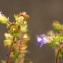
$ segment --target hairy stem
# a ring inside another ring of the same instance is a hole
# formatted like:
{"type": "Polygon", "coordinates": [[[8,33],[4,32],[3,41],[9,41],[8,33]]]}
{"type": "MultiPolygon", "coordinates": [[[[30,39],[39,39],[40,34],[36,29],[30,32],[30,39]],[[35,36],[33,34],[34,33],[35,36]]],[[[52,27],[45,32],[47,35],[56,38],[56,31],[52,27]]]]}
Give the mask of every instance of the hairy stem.
{"type": "Polygon", "coordinates": [[[59,63],[58,57],[60,50],[59,48],[56,54],[56,63],[59,63]]]}
{"type": "MultiPolygon", "coordinates": [[[[12,48],[13,44],[14,43],[12,42],[8,51],[8,56],[6,60],[6,63],[10,63],[10,55],[12,48]]],[[[13,41],[15,40],[15,36],[13,39],[13,41]]]]}
{"type": "Polygon", "coordinates": [[[63,47],[63,46],[59,48],[56,54],[56,63],[60,63],[59,62],[58,56],[60,52],[63,47]]]}

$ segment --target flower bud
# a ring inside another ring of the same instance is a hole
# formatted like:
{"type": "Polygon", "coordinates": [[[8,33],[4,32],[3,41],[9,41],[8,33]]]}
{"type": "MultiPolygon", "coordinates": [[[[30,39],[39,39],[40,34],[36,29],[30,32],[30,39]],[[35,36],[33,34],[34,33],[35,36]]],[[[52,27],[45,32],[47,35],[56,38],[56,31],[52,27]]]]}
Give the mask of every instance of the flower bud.
{"type": "Polygon", "coordinates": [[[16,22],[18,25],[22,25],[24,20],[24,18],[25,17],[21,16],[16,18],[16,22]]]}
{"type": "Polygon", "coordinates": [[[54,21],[53,26],[54,29],[59,31],[60,30],[62,26],[61,25],[58,21],[54,21]]]}
{"type": "Polygon", "coordinates": [[[9,27],[9,33],[13,35],[13,36],[17,36],[19,32],[20,28],[19,26],[15,24],[11,24],[9,27]]]}
{"type": "Polygon", "coordinates": [[[10,46],[12,42],[12,40],[4,40],[4,46],[10,46]]]}
{"type": "Polygon", "coordinates": [[[27,32],[28,31],[27,27],[27,23],[26,25],[21,26],[21,32],[27,32]]]}
{"type": "Polygon", "coordinates": [[[4,15],[0,13],[0,22],[6,24],[8,21],[8,17],[7,19],[5,15],[4,17],[4,15]]]}
{"type": "Polygon", "coordinates": [[[4,34],[6,39],[11,39],[14,38],[10,35],[12,34],[6,33],[4,34]]]}

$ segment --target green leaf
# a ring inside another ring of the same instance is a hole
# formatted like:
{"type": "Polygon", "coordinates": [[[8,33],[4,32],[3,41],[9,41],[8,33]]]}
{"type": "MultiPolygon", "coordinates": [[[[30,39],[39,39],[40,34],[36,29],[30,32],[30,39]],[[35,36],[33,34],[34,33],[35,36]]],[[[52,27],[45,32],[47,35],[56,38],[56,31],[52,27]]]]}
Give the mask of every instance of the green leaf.
{"type": "Polygon", "coordinates": [[[62,54],[60,53],[59,52],[58,58],[61,59],[62,58],[62,54]]]}
{"type": "Polygon", "coordinates": [[[12,60],[16,60],[18,58],[19,52],[15,52],[17,51],[11,53],[11,58],[12,60]]]}
{"type": "Polygon", "coordinates": [[[63,55],[63,49],[61,49],[59,53],[58,58],[60,58],[61,59],[63,55]]]}

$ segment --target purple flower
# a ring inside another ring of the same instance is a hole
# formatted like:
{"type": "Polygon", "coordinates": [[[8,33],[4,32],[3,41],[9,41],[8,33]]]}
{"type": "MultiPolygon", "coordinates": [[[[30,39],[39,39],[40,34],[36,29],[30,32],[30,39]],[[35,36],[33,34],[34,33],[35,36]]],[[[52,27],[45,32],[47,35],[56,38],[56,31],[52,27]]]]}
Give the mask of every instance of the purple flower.
{"type": "Polygon", "coordinates": [[[7,52],[5,56],[8,57],[8,53],[7,52]]]}
{"type": "Polygon", "coordinates": [[[37,44],[41,45],[40,46],[40,47],[44,44],[48,43],[49,40],[48,39],[45,35],[46,34],[41,34],[43,35],[37,36],[37,44]]]}

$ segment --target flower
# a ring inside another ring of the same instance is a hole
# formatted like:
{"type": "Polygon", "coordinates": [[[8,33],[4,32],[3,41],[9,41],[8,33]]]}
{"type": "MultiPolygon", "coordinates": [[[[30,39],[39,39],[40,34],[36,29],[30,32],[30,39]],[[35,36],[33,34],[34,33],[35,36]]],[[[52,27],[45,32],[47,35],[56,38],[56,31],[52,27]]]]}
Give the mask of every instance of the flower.
{"type": "Polygon", "coordinates": [[[6,59],[8,57],[8,53],[6,53],[5,57],[6,55],[6,59]]]}
{"type": "Polygon", "coordinates": [[[40,46],[40,47],[44,44],[48,43],[49,41],[48,37],[46,36],[44,35],[46,34],[41,34],[43,35],[37,36],[37,44],[41,45],[40,46]]]}

